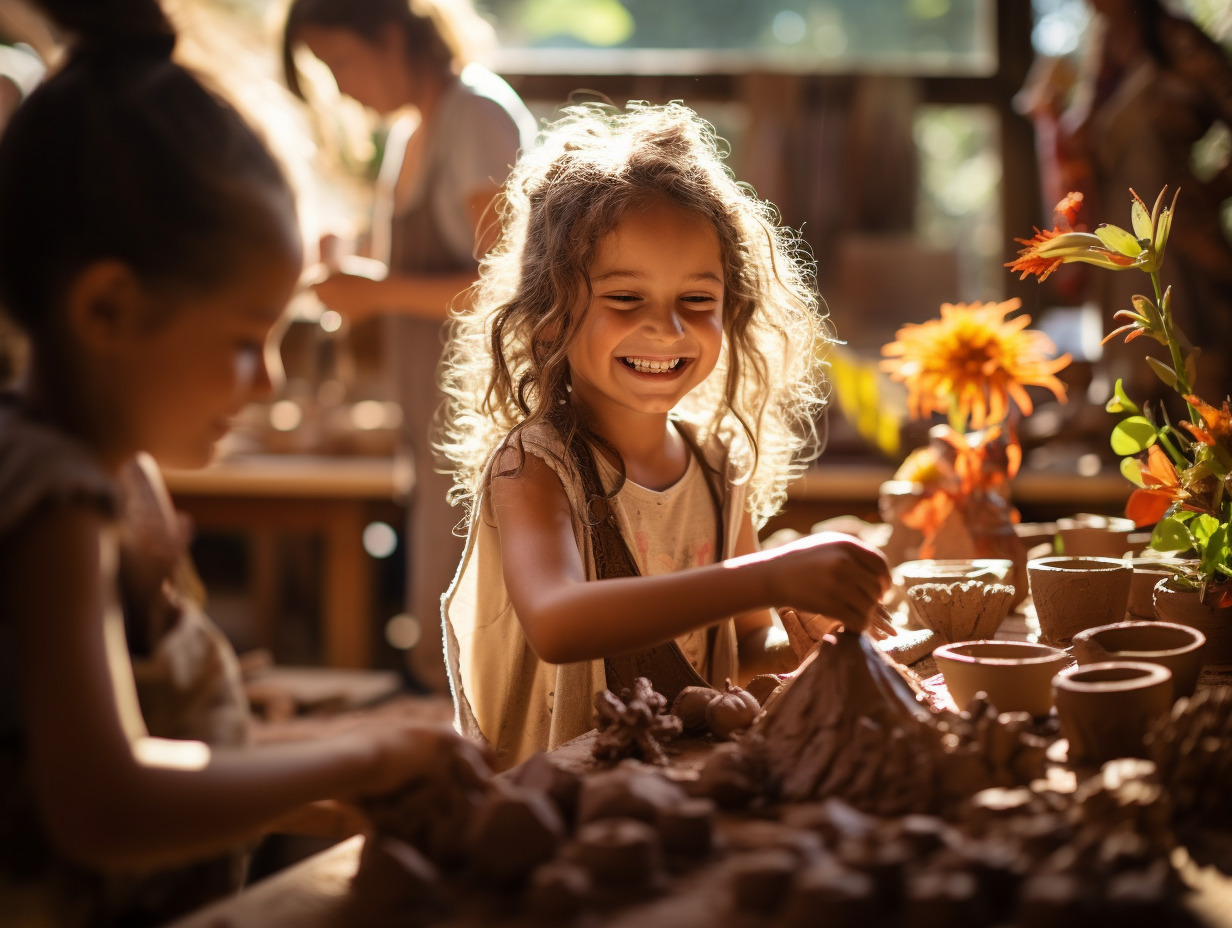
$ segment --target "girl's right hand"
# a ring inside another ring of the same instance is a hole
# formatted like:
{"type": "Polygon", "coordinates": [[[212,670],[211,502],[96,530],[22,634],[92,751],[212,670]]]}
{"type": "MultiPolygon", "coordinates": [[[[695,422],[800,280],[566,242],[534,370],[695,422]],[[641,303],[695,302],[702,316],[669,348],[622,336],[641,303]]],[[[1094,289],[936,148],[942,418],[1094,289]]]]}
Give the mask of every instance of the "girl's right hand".
{"type": "Polygon", "coordinates": [[[851,536],[834,532],[826,532],[806,536],[767,552],[771,573],[770,583],[775,602],[795,609],[823,615],[853,631],[863,631],[868,626],[874,610],[891,586],[889,566],[881,552],[851,536]]]}
{"type": "Polygon", "coordinates": [[[450,770],[452,775],[461,775],[477,786],[490,778],[491,770],[483,748],[459,735],[451,726],[405,722],[392,723],[386,718],[353,730],[352,736],[364,738],[373,754],[372,762],[365,778],[356,785],[350,797],[356,799],[389,795],[410,782],[428,777],[441,770],[450,770]]]}

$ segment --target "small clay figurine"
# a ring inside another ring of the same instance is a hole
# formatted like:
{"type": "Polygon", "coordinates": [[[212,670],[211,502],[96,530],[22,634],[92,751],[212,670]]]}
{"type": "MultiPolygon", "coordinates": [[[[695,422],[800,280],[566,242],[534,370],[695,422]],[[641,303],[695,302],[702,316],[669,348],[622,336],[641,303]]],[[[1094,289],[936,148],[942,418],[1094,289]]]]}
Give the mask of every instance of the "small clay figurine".
{"type": "Polygon", "coordinates": [[[639,758],[651,763],[664,764],[667,760],[660,743],[680,735],[681,719],[667,713],[667,700],[654,690],[650,680],[644,677],[637,677],[632,690],[625,688],[618,697],[609,690],[600,691],[595,697],[595,707],[598,717],[599,734],[592,753],[597,761],[611,762],[627,757],[639,758]]]}

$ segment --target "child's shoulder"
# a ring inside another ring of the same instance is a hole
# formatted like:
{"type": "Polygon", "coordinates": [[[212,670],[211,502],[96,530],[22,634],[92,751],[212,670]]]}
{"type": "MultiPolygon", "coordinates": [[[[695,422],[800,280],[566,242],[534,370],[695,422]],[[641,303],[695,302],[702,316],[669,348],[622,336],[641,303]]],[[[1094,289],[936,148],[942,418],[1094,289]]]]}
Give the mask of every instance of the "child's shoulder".
{"type": "Polygon", "coordinates": [[[79,502],[96,507],[108,516],[114,515],[117,507],[115,485],[88,450],[73,438],[31,417],[13,397],[5,396],[0,399],[0,536],[7,534],[35,510],[49,502],[79,502]]]}

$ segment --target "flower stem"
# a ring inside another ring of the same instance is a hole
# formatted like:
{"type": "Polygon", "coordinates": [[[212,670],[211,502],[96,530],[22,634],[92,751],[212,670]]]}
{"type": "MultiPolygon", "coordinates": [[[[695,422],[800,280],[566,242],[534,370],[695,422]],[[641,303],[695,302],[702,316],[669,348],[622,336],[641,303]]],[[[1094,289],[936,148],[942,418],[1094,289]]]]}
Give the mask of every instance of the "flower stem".
{"type": "MultiPolygon", "coordinates": [[[[1157,306],[1159,310],[1161,323],[1170,354],[1176,379],[1175,390],[1184,398],[1194,392],[1188,381],[1188,376],[1172,317],[1171,307],[1164,302],[1158,271],[1151,271],[1150,276],[1157,306]]],[[[1186,399],[1186,406],[1191,421],[1198,421],[1198,411],[1186,399]]]]}

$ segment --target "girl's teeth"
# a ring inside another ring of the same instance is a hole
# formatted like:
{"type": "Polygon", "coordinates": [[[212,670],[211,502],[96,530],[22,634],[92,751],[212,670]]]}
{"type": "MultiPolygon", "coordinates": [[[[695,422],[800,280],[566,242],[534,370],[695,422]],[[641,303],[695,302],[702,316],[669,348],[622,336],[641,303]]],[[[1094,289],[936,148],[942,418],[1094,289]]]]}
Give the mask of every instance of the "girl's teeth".
{"type": "Polygon", "coordinates": [[[682,360],[678,358],[664,361],[658,361],[634,358],[626,358],[626,363],[638,372],[645,373],[664,373],[675,369],[682,360]]]}

